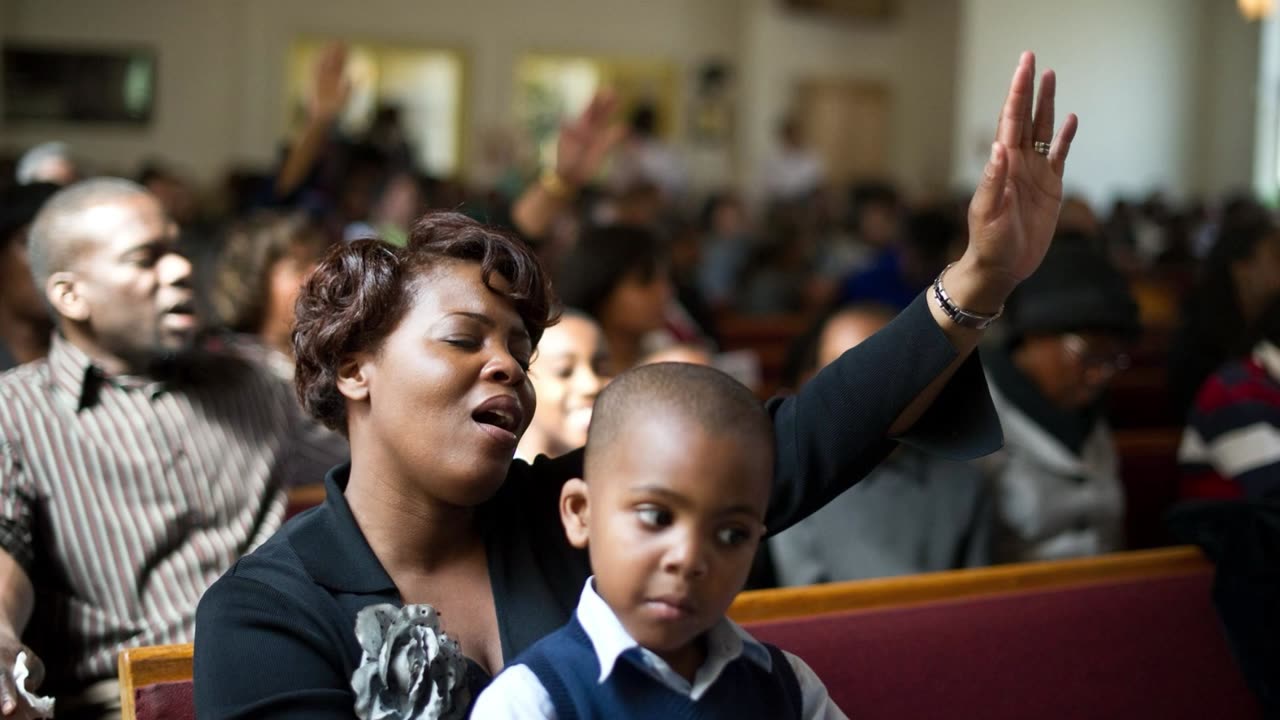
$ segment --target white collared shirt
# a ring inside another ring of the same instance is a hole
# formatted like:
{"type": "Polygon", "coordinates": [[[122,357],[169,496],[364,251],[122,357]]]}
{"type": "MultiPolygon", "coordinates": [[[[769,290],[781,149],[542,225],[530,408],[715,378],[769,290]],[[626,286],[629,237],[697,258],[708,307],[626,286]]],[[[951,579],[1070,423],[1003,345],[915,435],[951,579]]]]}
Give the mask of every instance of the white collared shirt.
{"type": "MultiPolygon", "coordinates": [[[[658,655],[638,645],[612,611],[593,589],[593,577],[585,584],[576,613],[579,622],[591,642],[601,669],[600,684],[608,679],[620,657],[629,650],[637,649],[641,660],[640,666],[658,682],[696,702],[712,687],[729,663],[742,655],[768,672],[772,667],[772,657],[767,648],[731,620],[724,618],[707,633],[707,658],[698,670],[692,683],[676,672],[658,655]]],[[[514,665],[501,672],[475,702],[471,717],[517,720],[556,720],[557,716],[551,698],[535,674],[526,665],[514,665]]],[[[801,693],[803,718],[819,720],[843,720],[847,717],[830,698],[822,682],[802,659],[784,652],[797,678],[801,693]]]]}

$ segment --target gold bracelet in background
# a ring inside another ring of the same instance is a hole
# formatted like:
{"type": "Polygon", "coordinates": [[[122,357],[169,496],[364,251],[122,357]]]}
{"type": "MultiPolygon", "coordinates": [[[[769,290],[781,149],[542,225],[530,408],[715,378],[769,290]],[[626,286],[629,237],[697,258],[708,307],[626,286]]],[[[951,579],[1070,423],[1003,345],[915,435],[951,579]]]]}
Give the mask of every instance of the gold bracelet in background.
{"type": "Polygon", "coordinates": [[[540,177],[539,184],[544,191],[554,198],[561,200],[567,200],[573,197],[575,193],[572,187],[554,170],[547,170],[540,177]]]}

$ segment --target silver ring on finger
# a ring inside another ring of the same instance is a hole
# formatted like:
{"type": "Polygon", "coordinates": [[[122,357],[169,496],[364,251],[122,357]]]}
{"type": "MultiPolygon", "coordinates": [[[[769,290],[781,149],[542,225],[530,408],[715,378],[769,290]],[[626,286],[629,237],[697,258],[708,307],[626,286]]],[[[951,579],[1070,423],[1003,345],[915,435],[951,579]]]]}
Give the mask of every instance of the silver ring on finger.
{"type": "Polygon", "coordinates": [[[1051,144],[1048,142],[1040,141],[1032,142],[1034,151],[1046,157],[1050,154],[1051,144]]]}

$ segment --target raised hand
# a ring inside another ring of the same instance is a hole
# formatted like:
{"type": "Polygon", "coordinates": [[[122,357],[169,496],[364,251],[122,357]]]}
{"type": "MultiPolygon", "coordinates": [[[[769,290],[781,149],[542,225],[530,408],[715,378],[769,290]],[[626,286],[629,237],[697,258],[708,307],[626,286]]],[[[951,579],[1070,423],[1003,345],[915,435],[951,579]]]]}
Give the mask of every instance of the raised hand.
{"type": "Polygon", "coordinates": [[[1004,296],[1038,267],[1047,251],[1055,229],[1062,200],[1062,180],[1065,162],[1078,126],[1077,116],[1069,114],[1054,137],[1054,116],[1055,76],[1051,69],[1042,75],[1033,114],[1033,79],[1035,72],[1035,58],[1031,52],[1023,52],[1002,110],[990,159],[969,208],[969,246],[961,262],[996,288],[987,297],[1004,296]],[[1049,144],[1047,155],[1036,151],[1039,143],[1049,144]]]}
{"type": "Polygon", "coordinates": [[[340,42],[333,42],[323,48],[316,63],[313,74],[309,109],[312,120],[331,121],[341,113],[347,102],[350,92],[350,83],[345,74],[347,55],[347,46],[340,42]]]}
{"type": "Polygon", "coordinates": [[[625,128],[612,122],[612,117],[618,105],[618,100],[612,92],[605,90],[597,93],[579,116],[561,126],[557,143],[555,172],[562,181],[576,187],[587,183],[597,172],[610,150],[625,136],[625,128]]]}

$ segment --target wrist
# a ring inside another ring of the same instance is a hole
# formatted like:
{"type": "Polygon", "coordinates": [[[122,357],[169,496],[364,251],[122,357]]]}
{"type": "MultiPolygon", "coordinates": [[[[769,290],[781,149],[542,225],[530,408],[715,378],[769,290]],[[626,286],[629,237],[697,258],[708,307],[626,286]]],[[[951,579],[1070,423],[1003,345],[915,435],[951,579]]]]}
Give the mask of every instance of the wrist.
{"type": "Polygon", "coordinates": [[[576,193],[576,188],[559,173],[555,170],[547,170],[540,177],[538,183],[540,188],[554,199],[566,201],[572,198],[576,193]]]}
{"type": "Polygon", "coordinates": [[[971,312],[983,314],[995,314],[1001,310],[1009,296],[1017,285],[1017,281],[1012,274],[1004,270],[987,266],[966,254],[947,270],[944,283],[946,291],[956,305],[971,312]]]}

